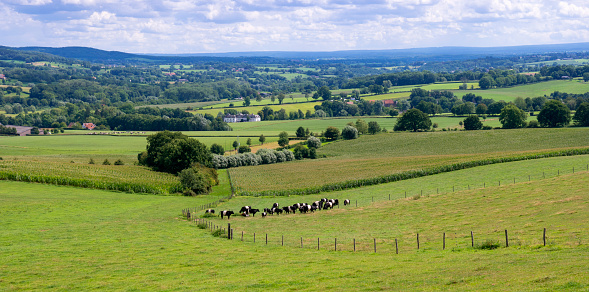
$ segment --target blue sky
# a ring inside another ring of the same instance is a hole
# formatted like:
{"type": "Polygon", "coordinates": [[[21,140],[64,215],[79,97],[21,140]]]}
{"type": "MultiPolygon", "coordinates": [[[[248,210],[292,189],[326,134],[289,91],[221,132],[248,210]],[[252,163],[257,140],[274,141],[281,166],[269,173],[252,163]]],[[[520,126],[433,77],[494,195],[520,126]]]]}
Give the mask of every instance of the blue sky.
{"type": "Polygon", "coordinates": [[[479,47],[589,42],[589,1],[573,0],[569,1],[527,0],[517,1],[497,0],[246,0],[49,0],[0,0],[0,46],[83,46],[134,53],[185,53],[263,51],[319,51],[391,49],[448,46],[474,46],[479,47]]]}

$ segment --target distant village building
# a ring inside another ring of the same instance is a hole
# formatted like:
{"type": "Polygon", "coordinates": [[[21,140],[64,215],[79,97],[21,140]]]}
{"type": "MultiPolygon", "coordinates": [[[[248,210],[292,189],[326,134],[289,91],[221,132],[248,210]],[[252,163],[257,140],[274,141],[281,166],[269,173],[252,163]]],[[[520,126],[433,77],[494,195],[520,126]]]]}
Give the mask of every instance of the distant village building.
{"type": "Polygon", "coordinates": [[[227,115],[223,118],[224,122],[230,123],[243,122],[257,122],[261,121],[261,117],[259,115],[251,114],[239,114],[237,115],[227,115]]]}
{"type": "Polygon", "coordinates": [[[6,80],[7,79],[4,74],[0,74],[0,79],[2,80],[6,80]]]}
{"type": "Polygon", "coordinates": [[[397,105],[397,101],[395,100],[383,100],[383,103],[384,107],[395,107],[397,105]]]}
{"type": "Polygon", "coordinates": [[[93,130],[96,126],[95,124],[91,123],[83,123],[82,126],[83,129],[93,130]]]}
{"type": "MultiPolygon", "coordinates": [[[[15,128],[16,130],[16,134],[19,136],[23,136],[32,135],[31,131],[35,128],[33,127],[22,126],[8,125],[2,125],[0,122],[0,126],[1,125],[8,128],[15,128]]],[[[44,130],[40,130],[39,133],[39,135],[43,135],[45,134],[44,130]]]]}

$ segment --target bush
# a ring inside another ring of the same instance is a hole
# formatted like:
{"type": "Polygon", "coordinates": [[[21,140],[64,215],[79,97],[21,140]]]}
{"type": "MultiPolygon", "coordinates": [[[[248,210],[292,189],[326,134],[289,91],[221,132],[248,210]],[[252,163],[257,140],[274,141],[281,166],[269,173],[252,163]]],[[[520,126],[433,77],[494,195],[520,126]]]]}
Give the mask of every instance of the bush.
{"type": "Polygon", "coordinates": [[[307,148],[299,144],[294,149],[294,155],[295,159],[300,160],[304,158],[308,158],[309,152],[307,148]]]}
{"type": "Polygon", "coordinates": [[[280,133],[279,136],[278,142],[279,146],[284,147],[288,145],[289,144],[289,140],[287,132],[284,131],[280,133]]]}
{"type": "Polygon", "coordinates": [[[358,131],[355,127],[348,125],[344,127],[342,131],[342,137],[347,140],[353,139],[357,139],[358,137],[358,131]]]}
{"type": "Polygon", "coordinates": [[[89,164],[95,164],[95,162],[93,158],[91,158],[89,162],[89,164]]]}
{"type": "Polygon", "coordinates": [[[307,140],[307,146],[310,148],[320,148],[321,146],[321,140],[313,136],[310,136],[307,140]]]}
{"type": "Polygon", "coordinates": [[[114,165],[124,165],[124,163],[121,159],[117,159],[114,163],[114,165]]]}
{"type": "Polygon", "coordinates": [[[218,144],[214,143],[213,143],[210,148],[211,153],[215,154],[222,155],[225,153],[224,147],[218,144]]]}
{"type": "Polygon", "coordinates": [[[238,153],[247,153],[251,152],[251,148],[250,147],[246,145],[241,145],[243,146],[239,146],[238,151],[238,153]]]}
{"type": "Polygon", "coordinates": [[[188,168],[179,172],[178,176],[180,180],[181,184],[184,189],[184,195],[193,195],[208,194],[211,189],[211,184],[208,178],[202,173],[198,169],[192,168],[188,168]]]}
{"type": "Polygon", "coordinates": [[[540,126],[539,122],[536,120],[532,120],[529,122],[528,123],[527,127],[530,128],[539,128],[540,126]]]}
{"type": "Polygon", "coordinates": [[[340,132],[336,127],[331,126],[327,128],[323,136],[328,140],[336,140],[339,138],[340,132]]]}
{"type": "Polygon", "coordinates": [[[494,128],[492,126],[484,125],[482,128],[482,130],[491,130],[494,128]]]}
{"type": "Polygon", "coordinates": [[[111,165],[111,164],[108,159],[105,159],[102,164],[105,165],[111,165]]]}
{"type": "Polygon", "coordinates": [[[500,247],[500,243],[496,241],[492,240],[485,240],[483,243],[477,244],[474,246],[475,249],[490,250],[496,249],[500,247]]]}
{"type": "Polygon", "coordinates": [[[463,123],[465,131],[466,130],[479,130],[481,129],[483,125],[478,116],[474,115],[470,115],[465,119],[463,123]]]}

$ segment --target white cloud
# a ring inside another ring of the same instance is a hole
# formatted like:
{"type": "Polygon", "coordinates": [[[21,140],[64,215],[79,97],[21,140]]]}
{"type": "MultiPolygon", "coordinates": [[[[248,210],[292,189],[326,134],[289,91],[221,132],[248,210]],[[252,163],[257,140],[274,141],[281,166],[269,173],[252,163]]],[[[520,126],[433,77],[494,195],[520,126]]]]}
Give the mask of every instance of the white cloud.
{"type": "Polygon", "coordinates": [[[10,1],[10,0],[7,2],[12,3],[13,3],[21,5],[34,6],[44,5],[52,3],[52,0],[14,0],[10,1]]]}

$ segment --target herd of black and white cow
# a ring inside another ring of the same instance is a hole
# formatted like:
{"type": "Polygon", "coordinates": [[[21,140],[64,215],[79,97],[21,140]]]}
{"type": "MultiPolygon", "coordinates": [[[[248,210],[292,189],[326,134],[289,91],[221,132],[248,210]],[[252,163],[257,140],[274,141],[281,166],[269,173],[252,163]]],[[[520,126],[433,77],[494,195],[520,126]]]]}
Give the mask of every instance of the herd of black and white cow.
{"type": "MultiPolygon", "coordinates": [[[[279,215],[283,213],[289,214],[298,212],[303,213],[314,212],[318,210],[326,210],[334,208],[335,206],[339,206],[339,199],[331,199],[323,198],[323,199],[316,201],[311,204],[303,203],[298,203],[280,208],[278,203],[274,203],[271,208],[265,208],[261,211],[251,206],[243,206],[240,210],[238,214],[245,217],[253,216],[254,218],[256,213],[260,213],[263,218],[269,215],[279,215]]],[[[235,215],[236,213],[230,210],[224,210],[219,213],[222,218],[226,217],[229,219],[231,215],[235,215]]],[[[207,209],[204,214],[214,214],[216,210],[212,209],[207,209]]],[[[347,199],[343,202],[345,206],[350,204],[350,200],[347,199]]]]}

